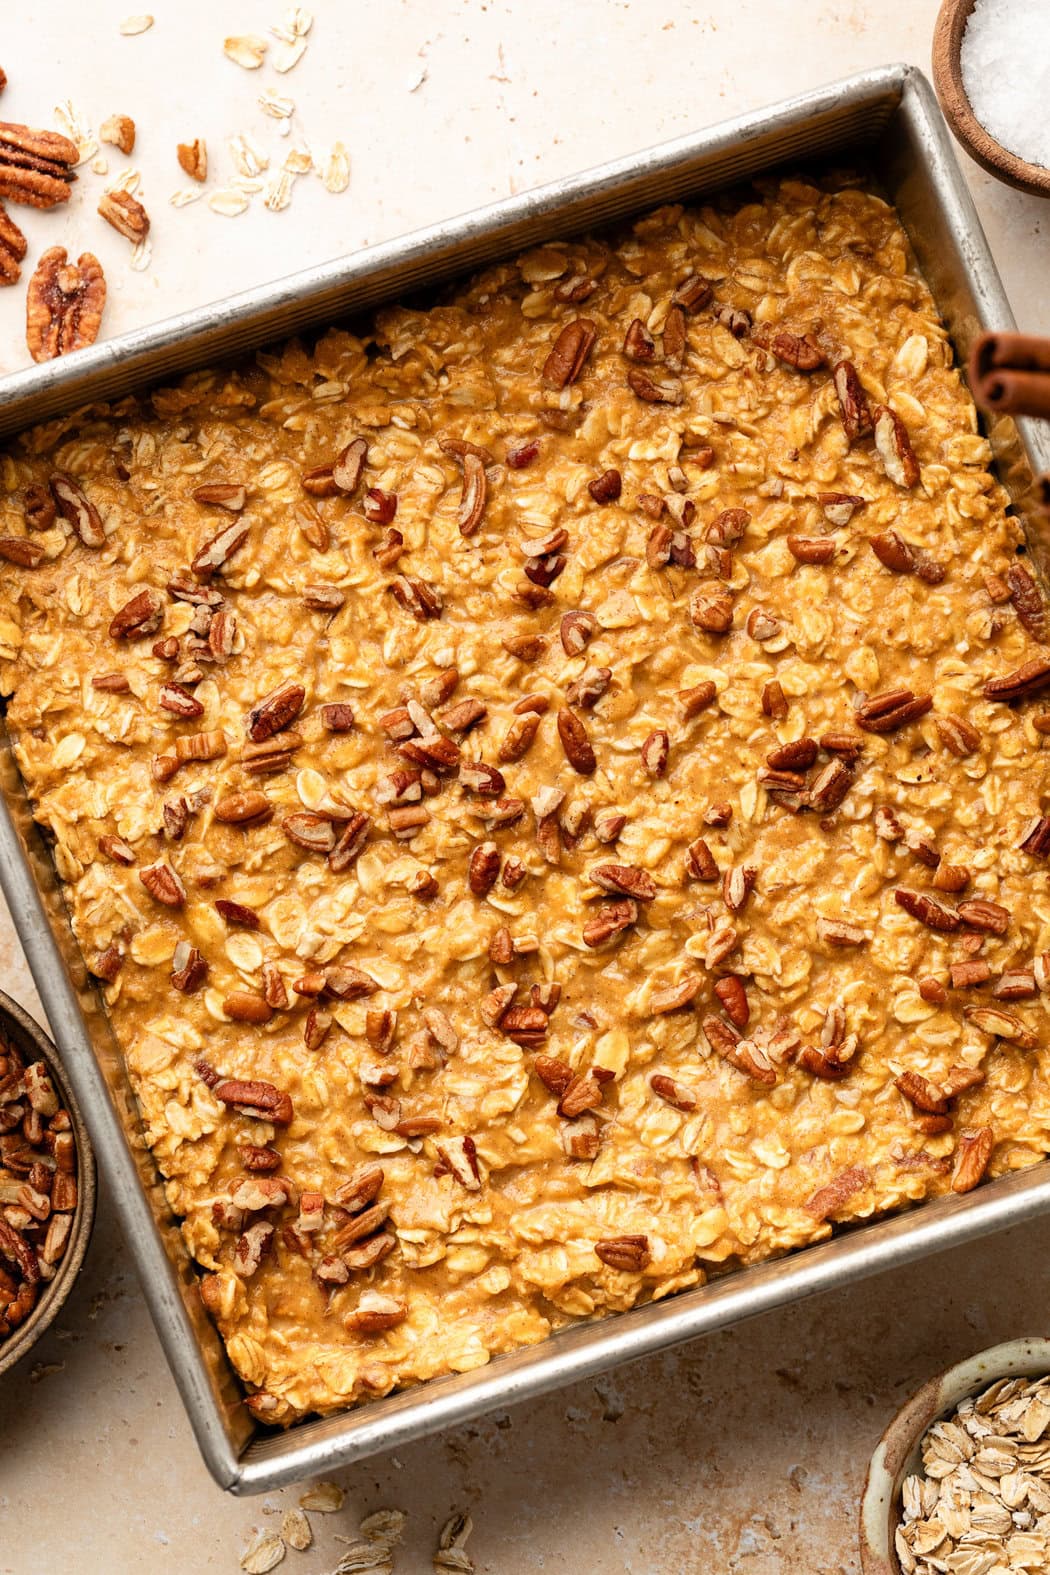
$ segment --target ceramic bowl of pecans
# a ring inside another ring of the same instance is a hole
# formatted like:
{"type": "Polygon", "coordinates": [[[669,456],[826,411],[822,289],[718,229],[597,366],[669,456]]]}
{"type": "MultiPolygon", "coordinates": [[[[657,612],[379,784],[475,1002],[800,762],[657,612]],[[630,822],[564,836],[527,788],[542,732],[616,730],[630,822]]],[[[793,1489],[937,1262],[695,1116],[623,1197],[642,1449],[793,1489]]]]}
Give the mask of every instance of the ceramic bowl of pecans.
{"type": "Polygon", "coordinates": [[[60,1312],[82,1264],[93,1227],[96,1197],[95,1164],[87,1133],[70,1087],[50,1039],[25,1011],[0,991],[0,1377],[23,1358],[60,1312]]]}
{"type": "Polygon", "coordinates": [[[1019,1338],[978,1353],[928,1381],[892,1419],[871,1458],[860,1514],[860,1550],[863,1575],[994,1575],[1007,1571],[1050,1570],[1050,1340],[1042,1337],[1019,1338]]]}

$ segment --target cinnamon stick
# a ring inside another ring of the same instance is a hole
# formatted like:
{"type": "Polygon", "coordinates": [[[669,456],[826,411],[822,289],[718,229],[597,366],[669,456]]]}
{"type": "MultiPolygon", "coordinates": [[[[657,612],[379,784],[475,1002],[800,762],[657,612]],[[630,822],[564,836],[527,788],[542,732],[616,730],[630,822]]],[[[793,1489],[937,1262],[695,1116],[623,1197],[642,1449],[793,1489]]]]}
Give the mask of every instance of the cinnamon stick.
{"type": "Polygon", "coordinates": [[[975,343],[970,357],[970,382],[975,401],[984,408],[995,412],[1030,415],[1050,419],[1050,339],[1034,335],[991,331],[981,335],[975,343]]]}

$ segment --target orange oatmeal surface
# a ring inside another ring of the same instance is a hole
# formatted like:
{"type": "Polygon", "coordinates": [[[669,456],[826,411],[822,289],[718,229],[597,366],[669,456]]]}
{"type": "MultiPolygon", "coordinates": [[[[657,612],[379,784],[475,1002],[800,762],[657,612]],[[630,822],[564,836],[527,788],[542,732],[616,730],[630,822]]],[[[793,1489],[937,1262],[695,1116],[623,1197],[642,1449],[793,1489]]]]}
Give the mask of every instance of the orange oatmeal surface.
{"type": "Polygon", "coordinates": [[[17,759],[63,880],[78,941],[103,994],[209,1307],[259,1419],[282,1423],[485,1362],[575,1319],[622,1309],[827,1236],[833,1227],[1033,1163],[1050,1148],[1046,1014],[1050,822],[1041,819],[1045,613],[939,317],[891,207],[858,184],[787,179],[699,207],[666,207],[613,238],[550,244],[486,271],[427,310],[383,309],[363,338],[341,330],[30,431],[2,459],[0,678],[17,759]]]}

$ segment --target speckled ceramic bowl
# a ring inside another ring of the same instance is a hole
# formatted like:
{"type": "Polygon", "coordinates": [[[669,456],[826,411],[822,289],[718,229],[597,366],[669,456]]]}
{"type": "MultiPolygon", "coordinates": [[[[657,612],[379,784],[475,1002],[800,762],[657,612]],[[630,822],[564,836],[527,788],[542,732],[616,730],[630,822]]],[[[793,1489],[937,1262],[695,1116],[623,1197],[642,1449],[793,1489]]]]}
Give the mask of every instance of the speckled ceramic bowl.
{"type": "Polygon", "coordinates": [[[29,1061],[43,1060],[47,1066],[63,1106],[69,1112],[77,1147],[78,1198],[69,1240],[54,1277],[46,1286],[29,1318],[7,1338],[0,1340],[0,1378],[26,1355],[53,1321],[67,1299],[84,1260],[94,1223],[96,1202],[96,1168],[89,1137],[70,1085],[57,1056],[55,1046],[40,1026],[15,1002],[0,991],[0,1035],[10,1039],[29,1061]]]}
{"type": "Polygon", "coordinates": [[[860,1552],[863,1575],[902,1575],[893,1540],[900,1516],[900,1493],[904,1478],[920,1469],[920,1443],[931,1423],[951,1413],[966,1396],[980,1392],[997,1379],[1016,1376],[1035,1377],[1050,1373],[1050,1338],[1026,1337],[995,1346],[976,1354],[928,1381],[899,1411],[884,1432],[870,1462],[860,1513],[860,1552]]]}

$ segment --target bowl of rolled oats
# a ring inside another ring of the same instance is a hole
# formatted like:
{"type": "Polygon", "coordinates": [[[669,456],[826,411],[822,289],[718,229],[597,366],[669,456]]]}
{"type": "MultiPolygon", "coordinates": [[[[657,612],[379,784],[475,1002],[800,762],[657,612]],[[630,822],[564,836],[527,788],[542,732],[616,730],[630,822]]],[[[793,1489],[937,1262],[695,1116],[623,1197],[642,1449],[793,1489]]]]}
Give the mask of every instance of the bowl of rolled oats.
{"type": "Polygon", "coordinates": [[[928,1381],[892,1419],[871,1458],[860,1514],[860,1550],[863,1575],[999,1575],[1050,1570],[1050,1340],[1040,1337],[1019,1338],[978,1353],[928,1381]]]}
{"type": "Polygon", "coordinates": [[[0,991],[0,1377],[22,1359],[51,1324],[68,1297],[84,1259],[94,1223],[96,1195],[95,1164],[86,1129],[53,1043],[36,1022],[16,1003],[0,991]]]}

